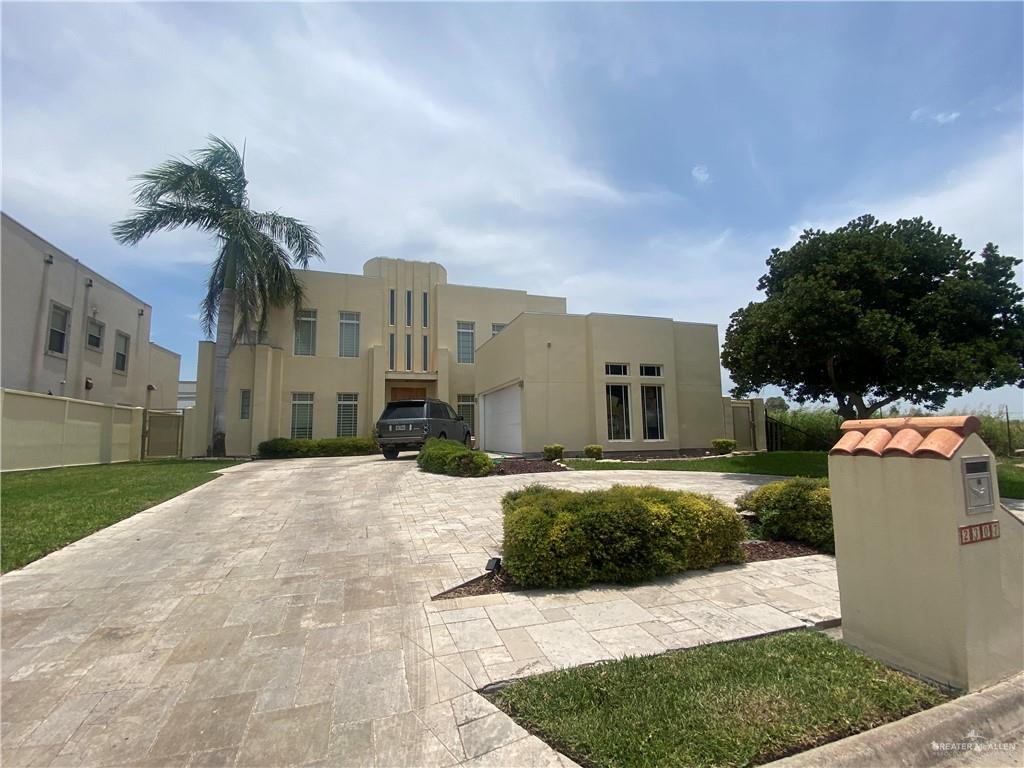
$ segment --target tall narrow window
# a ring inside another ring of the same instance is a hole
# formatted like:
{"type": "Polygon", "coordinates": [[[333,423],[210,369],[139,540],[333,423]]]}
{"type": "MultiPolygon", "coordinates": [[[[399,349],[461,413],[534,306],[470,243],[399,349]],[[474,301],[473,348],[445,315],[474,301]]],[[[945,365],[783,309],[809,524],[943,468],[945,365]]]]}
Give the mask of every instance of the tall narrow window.
{"type": "Polygon", "coordinates": [[[475,433],[475,425],[474,421],[475,411],[475,399],[473,394],[457,394],[457,412],[463,419],[469,428],[471,432],[475,433]]]}
{"type": "Polygon", "coordinates": [[[396,290],[393,288],[389,290],[389,325],[395,325],[396,321],[396,290]]]}
{"type": "Polygon", "coordinates": [[[643,403],[644,417],[643,436],[645,440],[665,440],[663,408],[663,388],[659,386],[641,386],[641,398],[643,403]]]}
{"type": "Polygon", "coordinates": [[[313,392],[293,392],[292,396],[291,415],[291,439],[312,439],[313,433],[313,392]]]}
{"type": "Polygon", "coordinates": [[[422,369],[424,372],[429,370],[429,338],[427,335],[423,335],[422,340],[422,369]]]}
{"type": "Polygon", "coordinates": [[[70,310],[57,304],[51,304],[47,348],[49,352],[60,355],[67,354],[67,338],[70,316],[70,310]]]}
{"type": "Polygon", "coordinates": [[[130,338],[127,334],[117,331],[115,336],[114,359],[113,367],[115,372],[123,373],[127,373],[129,361],[130,338]]]}
{"type": "Polygon", "coordinates": [[[339,348],[339,356],[345,357],[355,358],[359,356],[359,343],[360,313],[356,312],[343,312],[340,313],[339,348]]]}
{"type": "Polygon", "coordinates": [[[395,334],[391,333],[389,336],[389,370],[395,370],[396,366],[396,341],[395,334]]]}
{"type": "Polygon", "coordinates": [[[352,437],[357,436],[358,422],[358,393],[339,393],[337,397],[337,437],[352,437]]]}
{"type": "Polygon", "coordinates": [[[412,327],[413,323],[413,290],[406,290],[406,304],[405,325],[408,327],[412,327]]]}
{"type": "Polygon", "coordinates": [[[422,327],[426,329],[429,325],[429,293],[425,290],[422,294],[422,327]]]}
{"type": "Polygon", "coordinates": [[[405,370],[409,371],[413,371],[413,353],[412,334],[406,334],[405,339],[405,370]]]}
{"type": "Polygon", "coordinates": [[[242,389],[240,392],[240,405],[239,416],[240,420],[249,420],[251,415],[251,390],[247,389],[242,389]]]}
{"type": "Polygon", "coordinates": [[[475,323],[466,321],[457,321],[457,363],[474,363],[474,349],[475,323]]]}
{"type": "Polygon", "coordinates": [[[629,385],[609,384],[606,388],[606,409],[608,436],[608,440],[630,440],[630,432],[629,385]]]}
{"type": "Polygon", "coordinates": [[[507,325],[503,323],[492,323],[492,337],[495,336],[503,330],[507,325]]]}
{"type": "Polygon", "coordinates": [[[294,356],[316,356],[316,336],[317,310],[301,310],[296,313],[295,322],[294,356]]]}
{"type": "Polygon", "coordinates": [[[92,318],[88,318],[86,330],[86,347],[95,351],[101,351],[103,346],[104,324],[92,318]]]}

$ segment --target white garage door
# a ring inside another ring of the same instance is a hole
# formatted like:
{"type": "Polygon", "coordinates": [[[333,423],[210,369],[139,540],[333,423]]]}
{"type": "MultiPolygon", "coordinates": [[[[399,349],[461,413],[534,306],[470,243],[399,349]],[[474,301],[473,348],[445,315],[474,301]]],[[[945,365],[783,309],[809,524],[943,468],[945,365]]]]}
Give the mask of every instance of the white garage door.
{"type": "Polygon", "coordinates": [[[484,417],[482,435],[482,448],[487,451],[518,454],[522,452],[521,395],[521,388],[516,384],[483,396],[482,412],[484,417]]]}

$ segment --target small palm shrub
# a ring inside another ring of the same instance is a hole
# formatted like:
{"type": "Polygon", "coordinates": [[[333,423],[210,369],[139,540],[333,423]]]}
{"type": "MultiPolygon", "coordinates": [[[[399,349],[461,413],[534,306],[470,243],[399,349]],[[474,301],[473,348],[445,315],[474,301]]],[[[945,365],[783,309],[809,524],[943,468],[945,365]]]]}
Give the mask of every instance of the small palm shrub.
{"type": "Polygon", "coordinates": [[[431,438],[425,444],[418,454],[417,463],[422,470],[430,473],[469,477],[478,477],[488,475],[494,467],[491,459],[484,453],[466,448],[464,444],[454,441],[431,438]]]}
{"type": "Polygon", "coordinates": [[[737,443],[735,439],[719,438],[711,441],[711,445],[714,452],[719,455],[722,455],[730,453],[735,450],[737,443]]]}
{"type": "Polygon", "coordinates": [[[746,493],[737,499],[736,506],[739,511],[749,511],[757,515],[761,535],[768,539],[797,541],[833,555],[835,550],[830,493],[826,478],[795,478],[771,483],[746,493]]]}
{"type": "Polygon", "coordinates": [[[257,449],[260,458],[289,458],[368,455],[379,453],[379,447],[373,439],[367,438],[349,437],[309,440],[278,437],[259,443],[257,449]]]}
{"type": "Polygon", "coordinates": [[[708,495],[646,487],[616,485],[609,490],[576,492],[535,485],[506,494],[502,501],[504,534],[503,566],[517,583],[526,587],[572,587],[601,582],[634,583],[668,574],[744,560],[740,546],[745,534],[744,523],[732,509],[708,495]]]}
{"type": "Polygon", "coordinates": [[[584,447],[584,455],[588,458],[598,460],[603,458],[603,446],[596,444],[591,444],[584,447]]]}
{"type": "Polygon", "coordinates": [[[542,451],[544,460],[550,461],[561,460],[563,456],[564,446],[557,444],[552,444],[550,445],[544,445],[542,451]]]}

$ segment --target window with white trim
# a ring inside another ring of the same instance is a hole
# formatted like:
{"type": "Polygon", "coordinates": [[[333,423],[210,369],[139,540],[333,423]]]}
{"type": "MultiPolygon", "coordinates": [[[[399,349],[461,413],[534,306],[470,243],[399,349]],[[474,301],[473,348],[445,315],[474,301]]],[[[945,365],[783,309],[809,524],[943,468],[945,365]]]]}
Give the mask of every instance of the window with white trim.
{"type": "Polygon", "coordinates": [[[630,423],[629,386],[624,384],[607,384],[606,389],[606,411],[608,440],[630,440],[630,423]]]}
{"type": "Polygon", "coordinates": [[[314,394],[310,392],[293,392],[291,408],[291,430],[290,435],[292,439],[312,439],[313,433],[313,408],[314,394]]]}
{"type": "Polygon", "coordinates": [[[395,370],[396,366],[396,337],[394,333],[389,333],[389,370],[395,370]]]}
{"type": "Polygon", "coordinates": [[[396,321],[396,289],[389,289],[389,325],[395,325],[396,321]]]}
{"type": "Polygon", "coordinates": [[[409,371],[413,371],[413,353],[412,334],[406,334],[405,339],[405,370],[409,371]]]}
{"type": "Polygon", "coordinates": [[[240,389],[240,401],[239,416],[240,420],[249,420],[251,416],[251,390],[247,389],[240,389]]]}
{"type": "Polygon", "coordinates": [[[626,363],[605,363],[605,374],[611,376],[629,376],[629,365],[626,363]]]}
{"type": "Polygon", "coordinates": [[[496,336],[499,333],[507,326],[503,323],[492,323],[492,337],[496,336]]]}
{"type": "Polygon", "coordinates": [[[105,325],[93,318],[88,318],[86,326],[86,337],[85,342],[87,348],[96,351],[102,351],[105,325]]]}
{"type": "Polygon", "coordinates": [[[355,437],[358,433],[358,393],[338,393],[337,398],[337,437],[355,437]]]}
{"type": "Polygon", "coordinates": [[[355,358],[359,357],[360,313],[341,311],[339,322],[339,357],[355,358]]]}
{"type": "Polygon", "coordinates": [[[52,302],[50,308],[49,329],[47,347],[48,352],[59,355],[65,355],[67,351],[67,338],[70,320],[70,309],[52,302]]]}
{"type": "Polygon", "coordinates": [[[663,386],[645,385],[641,387],[641,398],[644,412],[643,431],[644,440],[665,440],[663,405],[663,386]]]}
{"type": "Polygon", "coordinates": [[[316,356],[316,342],[317,310],[299,310],[295,316],[294,356],[316,356]]]}
{"type": "Polygon", "coordinates": [[[475,433],[475,425],[474,421],[475,413],[475,398],[473,394],[457,394],[457,412],[463,419],[469,428],[471,432],[475,433]]]}
{"type": "Polygon", "coordinates": [[[475,342],[475,323],[468,321],[457,321],[457,363],[472,364],[475,360],[474,354],[475,342]]]}
{"type": "Polygon", "coordinates": [[[126,374],[128,370],[129,361],[130,337],[121,331],[116,331],[115,338],[114,357],[113,368],[115,372],[126,374]]]}
{"type": "Polygon", "coordinates": [[[662,365],[658,364],[640,364],[640,377],[662,377],[662,365]]]}

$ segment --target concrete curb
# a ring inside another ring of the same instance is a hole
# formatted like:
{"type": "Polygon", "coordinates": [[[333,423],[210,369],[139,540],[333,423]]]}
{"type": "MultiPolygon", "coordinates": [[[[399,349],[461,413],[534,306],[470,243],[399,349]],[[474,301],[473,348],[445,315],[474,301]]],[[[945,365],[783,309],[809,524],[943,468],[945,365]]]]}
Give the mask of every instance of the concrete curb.
{"type": "Polygon", "coordinates": [[[1024,733],[1024,673],[992,686],[898,721],[765,765],[774,768],[809,768],[821,766],[832,768],[880,768],[884,766],[916,767],[933,766],[955,758],[962,759],[973,752],[955,746],[975,741],[989,761],[985,765],[1017,766],[1024,763],[1022,740],[1024,733]],[[1014,749],[1005,751],[990,751],[1001,744],[1013,744],[1014,749]],[[933,750],[932,744],[951,745],[948,749],[933,750]],[[980,738],[972,739],[967,735],[973,730],[980,738]]]}

